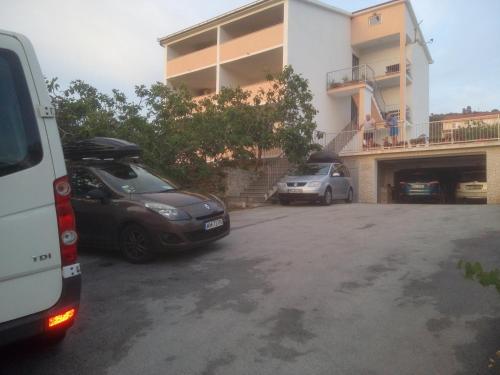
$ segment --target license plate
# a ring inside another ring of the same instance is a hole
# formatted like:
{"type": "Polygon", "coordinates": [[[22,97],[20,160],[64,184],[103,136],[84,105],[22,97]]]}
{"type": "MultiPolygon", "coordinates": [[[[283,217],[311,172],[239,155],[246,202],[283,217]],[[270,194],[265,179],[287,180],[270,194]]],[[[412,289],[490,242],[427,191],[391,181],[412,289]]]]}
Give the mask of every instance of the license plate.
{"type": "Polygon", "coordinates": [[[302,189],[289,189],[288,192],[291,193],[302,193],[302,189]]]}
{"type": "Polygon", "coordinates": [[[466,186],[467,190],[482,190],[482,185],[468,185],[466,186]]]}
{"type": "Polygon", "coordinates": [[[421,189],[425,188],[425,185],[421,184],[412,184],[411,187],[415,189],[421,189]]]}
{"type": "Polygon", "coordinates": [[[216,220],[210,221],[205,223],[205,230],[207,231],[220,227],[224,225],[224,223],[223,219],[218,219],[216,220]]]}

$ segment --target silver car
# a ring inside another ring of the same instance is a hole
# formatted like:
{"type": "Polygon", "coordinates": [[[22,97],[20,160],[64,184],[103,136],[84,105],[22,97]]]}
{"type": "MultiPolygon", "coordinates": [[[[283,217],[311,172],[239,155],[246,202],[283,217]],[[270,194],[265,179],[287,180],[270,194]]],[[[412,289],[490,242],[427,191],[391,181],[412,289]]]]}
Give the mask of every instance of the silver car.
{"type": "Polygon", "coordinates": [[[292,201],[298,200],[305,201],[320,201],[323,205],[328,205],[332,204],[334,200],[343,200],[348,203],[353,202],[354,191],[352,185],[352,181],[348,170],[342,163],[307,163],[296,168],[278,184],[278,194],[281,205],[287,205],[292,201]]]}

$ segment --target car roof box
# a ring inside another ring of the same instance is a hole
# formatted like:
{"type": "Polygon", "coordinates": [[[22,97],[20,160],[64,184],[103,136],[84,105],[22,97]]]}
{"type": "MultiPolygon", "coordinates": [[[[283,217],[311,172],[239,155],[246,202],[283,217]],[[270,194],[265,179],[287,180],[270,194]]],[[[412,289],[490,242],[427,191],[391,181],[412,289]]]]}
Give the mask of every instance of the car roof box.
{"type": "Polygon", "coordinates": [[[131,157],[139,157],[142,151],[138,145],[120,139],[101,137],[96,137],[90,139],[72,142],[63,146],[64,154],[65,158],[71,160],[94,159],[117,159],[131,157]]]}
{"type": "Polygon", "coordinates": [[[341,160],[338,155],[332,152],[324,151],[319,151],[310,155],[309,160],[308,158],[308,163],[341,163],[341,160]]]}

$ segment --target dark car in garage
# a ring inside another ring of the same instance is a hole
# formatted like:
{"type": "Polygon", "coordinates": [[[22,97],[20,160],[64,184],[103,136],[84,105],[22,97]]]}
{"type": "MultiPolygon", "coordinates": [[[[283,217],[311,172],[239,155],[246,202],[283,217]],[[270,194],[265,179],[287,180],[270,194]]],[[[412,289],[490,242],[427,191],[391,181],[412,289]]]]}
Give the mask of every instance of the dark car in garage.
{"type": "Polygon", "coordinates": [[[444,203],[444,190],[442,185],[435,174],[429,173],[422,173],[416,172],[408,176],[399,183],[399,197],[400,201],[405,203],[421,201],[429,202],[444,203]]]}
{"type": "Polygon", "coordinates": [[[76,216],[77,229],[82,247],[103,248],[120,250],[128,261],[135,263],[150,261],[155,254],[176,250],[191,249],[225,237],[230,233],[230,219],[224,203],[216,197],[179,190],[172,182],[160,177],[136,159],[138,149],[124,141],[105,138],[96,138],[65,148],[65,154],[68,161],[69,176],[73,191],[72,203],[76,216]]]}

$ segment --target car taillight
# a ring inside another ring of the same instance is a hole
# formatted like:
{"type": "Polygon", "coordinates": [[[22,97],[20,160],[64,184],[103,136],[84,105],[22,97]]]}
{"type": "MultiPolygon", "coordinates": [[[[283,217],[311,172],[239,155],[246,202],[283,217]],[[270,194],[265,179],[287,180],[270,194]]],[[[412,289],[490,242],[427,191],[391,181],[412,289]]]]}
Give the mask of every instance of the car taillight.
{"type": "Polygon", "coordinates": [[[68,178],[69,177],[65,176],[54,181],[54,188],[55,202],[58,225],[61,256],[62,266],[70,265],[76,262],[77,258],[77,238],[75,218],[73,209],[71,205],[71,189],[68,178]]]}
{"type": "Polygon", "coordinates": [[[49,317],[47,321],[47,325],[49,329],[54,329],[60,326],[65,323],[70,323],[73,318],[74,318],[76,314],[76,310],[75,308],[71,308],[56,315],[50,316],[49,317]]]}

